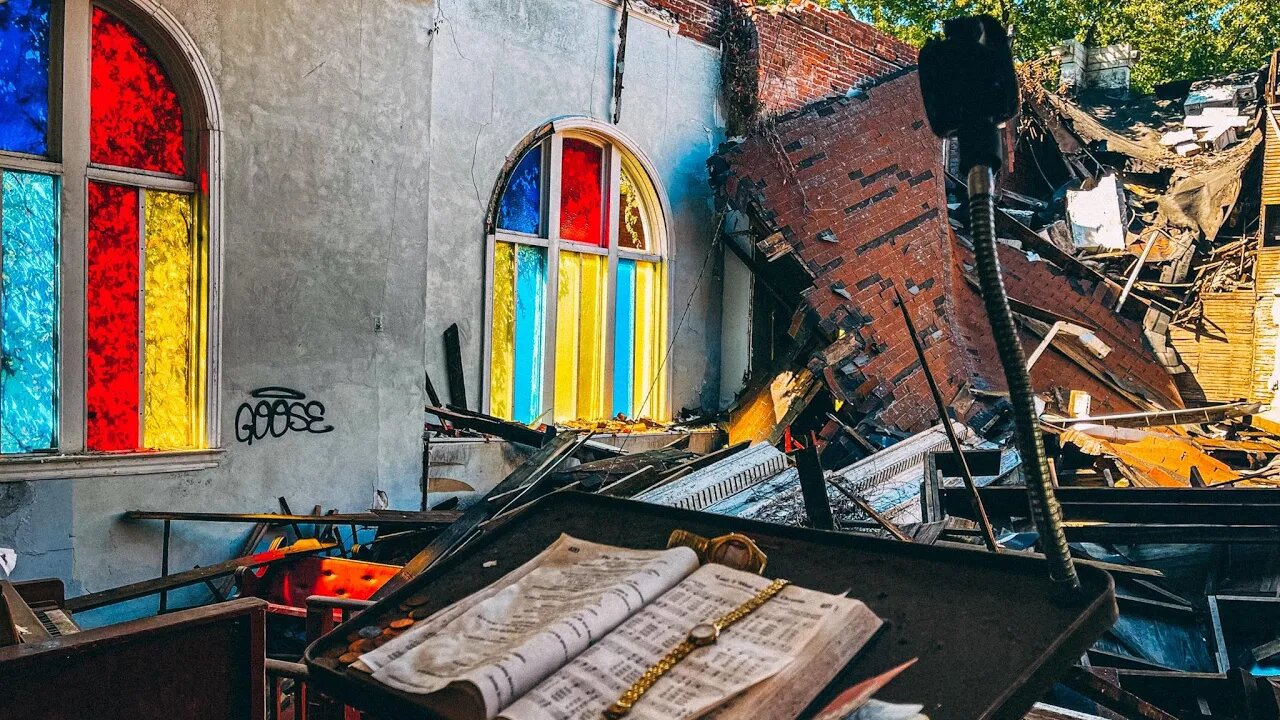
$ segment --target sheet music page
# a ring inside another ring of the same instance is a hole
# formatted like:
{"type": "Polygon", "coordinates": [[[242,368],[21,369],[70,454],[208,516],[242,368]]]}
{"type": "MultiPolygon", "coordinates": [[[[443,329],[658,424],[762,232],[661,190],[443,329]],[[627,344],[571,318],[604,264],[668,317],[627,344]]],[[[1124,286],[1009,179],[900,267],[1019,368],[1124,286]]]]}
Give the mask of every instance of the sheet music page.
{"type": "MultiPolygon", "coordinates": [[[[770,583],[766,578],[714,564],[705,565],[502,712],[503,720],[595,720],[648,668],[680,643],[693,626],[714,620],[742,604],[770,583]]],[[[675,720],[699,717],[739,693],[783,670],[799,655],[827,619],[861,603],[846,599],[791,586],[721,634],[716,644],[696,650],[666,674],[640,699],[628,717],[635,720],[675,720]]]]}
{"type": "Polygon", "coordinates": [[[488,718],[518,697],[698,568],[696,553],[685,546],[662,551],[625,549],[583,541],[565,535],[539,556],[480,593],[425,620],[396,639],[360,658],[379,682],[407,692],[430,693],[462,680],[474,684],[483,697],[488,718]]]}

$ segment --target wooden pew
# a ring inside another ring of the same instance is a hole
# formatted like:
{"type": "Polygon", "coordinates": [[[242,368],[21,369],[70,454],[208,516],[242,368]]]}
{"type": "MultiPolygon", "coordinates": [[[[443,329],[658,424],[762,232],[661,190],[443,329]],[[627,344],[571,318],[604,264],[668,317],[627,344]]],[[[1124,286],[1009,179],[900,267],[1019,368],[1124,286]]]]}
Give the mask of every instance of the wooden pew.
{"type": "Polygon", "coordinates": [[[263,720],[265,713],[265,601],[247,598],[75,633],[39,642],[0,648],[0,720],[222,720],[235,719],[263,720]]]}

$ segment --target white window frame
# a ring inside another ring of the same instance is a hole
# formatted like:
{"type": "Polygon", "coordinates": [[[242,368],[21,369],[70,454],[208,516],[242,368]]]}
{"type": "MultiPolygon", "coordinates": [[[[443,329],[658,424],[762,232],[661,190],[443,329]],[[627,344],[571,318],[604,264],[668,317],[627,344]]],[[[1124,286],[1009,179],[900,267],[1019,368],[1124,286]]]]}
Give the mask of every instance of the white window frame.
{"type": "Polygon", "coordinates": [[[222,226],[222,141],[221,104],[212,75],[195,42],[172,14],[151,0],[54,0],[51,33],[51,102],[48,158],[0,151],[0,167],[55,175],[61,191],[58,375],[58,446],[55,452],[0,456],[0,482],[6,481],[180,472],[215,467],[222,455],[220,430],[222,226]],[[96,453],[85,450],[85,322],[87,197],[89,181],[116,183],[142,189],[182,193],[195,197],[206,224],[207,264],[206,388],[202,439],[208,448],[199,450],[96,453]],[[162,64],[182,102],[186,127],[187,176],[179,176],[90,163],[90,121],[89,104],[92,13],[96,5],[119,19],[144,40],[162,64]],[[207,194],[195,181],[207,172],[207,194]]]}
{"type": "MultiPolygon", "coordinates": [[[[670,251],[670,214],[666,193],[656,169],[635,143],[614,126],[588,117],[565,117],[554,120],[521,142],[508,157],[508,161],[495,186],[485,244],[485,317],[482,350],[482,405],[484,412],[491,412],[491,374],[493,355],[493,319],[494,259],[498,241],[546,248],[547,252],[543,386],[543,401],[539,421],[551,424],[554,416],[559,254],[562,247],[571,252],[607,256],[606,328],[603,389],[607,405],[613,397],[613,371],[618,261],[625,259],[661,264],[669,294],[673,285],[674,260],[670,251]],[[605,148],[603,189],[610,204],[605,218],[608,248],[559,238],[560,197],[560,171],[565,137],[585,139],[605,148]],[[497,208],[514,168],[527,151],[540,144],[543,148],[542,173],[544,206],[541,213],[543,232],[537,236],[497,228],[497,208]],[[643,196],[642,208],[648,213],[646,240],[653,252],[643,252],[618,247],[618,212],[613,199],[619,197],[621,170],[625,162],[643,196]]],[[[668,348],[661,348],[665,376],[663,405],[670,409],[673,390],[669,365],[665,362],[668,348]]],[[[667,298],[665,328],[670,331],[672,319],[672,304],[667,298]]]]}

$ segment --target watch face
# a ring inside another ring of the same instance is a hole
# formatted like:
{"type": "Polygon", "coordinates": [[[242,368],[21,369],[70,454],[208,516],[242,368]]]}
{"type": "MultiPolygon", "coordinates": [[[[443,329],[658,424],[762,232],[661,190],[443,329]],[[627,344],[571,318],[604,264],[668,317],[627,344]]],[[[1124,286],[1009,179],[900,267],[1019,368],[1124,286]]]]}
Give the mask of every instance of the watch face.
{"type": "Polygon", "coordinates": [[[709,645],[715,642],[718,638],[719,630],[714,624],[704,623],[695,626],[691,629],[688,635],[688,641],[698,647],[709,645]]]}

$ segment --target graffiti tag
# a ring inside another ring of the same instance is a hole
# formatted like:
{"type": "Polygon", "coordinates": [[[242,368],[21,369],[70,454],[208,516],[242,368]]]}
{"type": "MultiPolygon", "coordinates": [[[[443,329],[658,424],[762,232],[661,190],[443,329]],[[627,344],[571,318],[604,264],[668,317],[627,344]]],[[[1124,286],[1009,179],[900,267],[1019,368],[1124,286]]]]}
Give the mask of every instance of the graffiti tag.
{"type": "Polygon", "coordinates": [[[270,437],[280,438],[289,432],[304,432],[314,434],[321,434],[333,431],[334,427],[325,423],[325,406],[321,402],[307,399],[305,393],[285,387],[269,386],[250,391],[251,400],[245,402],[238,407],[235,418],[237,441],[247,444],[270,437]]]}

